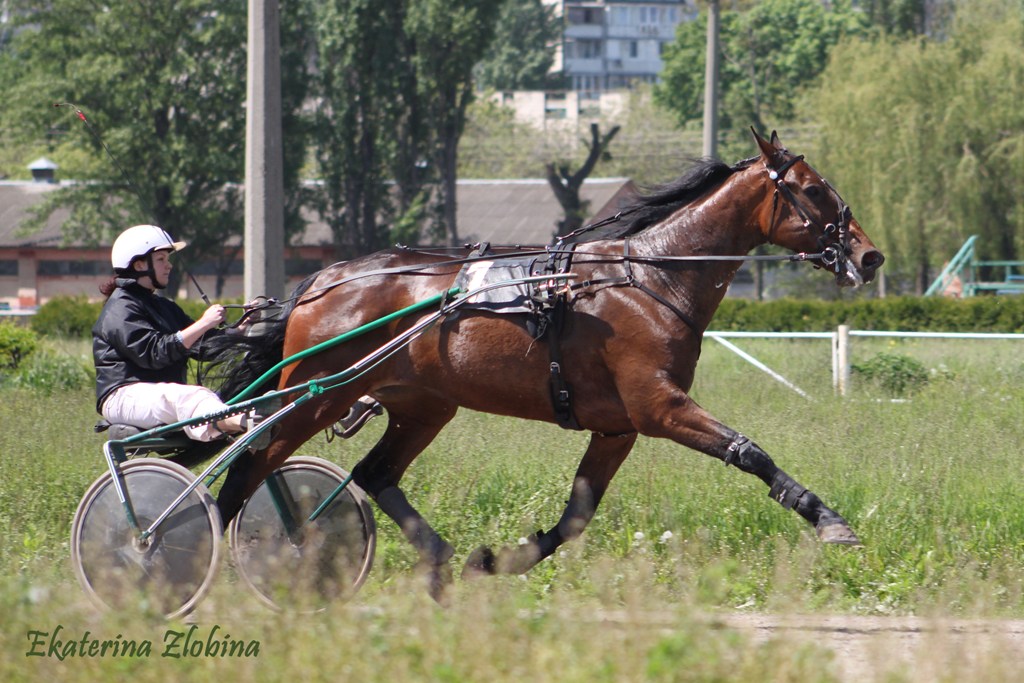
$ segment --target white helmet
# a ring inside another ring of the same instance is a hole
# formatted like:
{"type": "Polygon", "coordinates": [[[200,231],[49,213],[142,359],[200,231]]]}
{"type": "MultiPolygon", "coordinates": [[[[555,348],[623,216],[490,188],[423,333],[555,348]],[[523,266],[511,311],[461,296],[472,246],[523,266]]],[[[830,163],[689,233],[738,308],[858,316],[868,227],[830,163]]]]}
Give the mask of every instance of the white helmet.
{"type": "Polygon", "coordinates": [[[114,242],[111,253],[112,266],[116,271],[129,269],[134,260],[145,256],[154,251],[160,250],[177,251],[185,247],[185,242],[175,242],[167,232],[155,225],[137,225],[122,232],[114,242]]]}

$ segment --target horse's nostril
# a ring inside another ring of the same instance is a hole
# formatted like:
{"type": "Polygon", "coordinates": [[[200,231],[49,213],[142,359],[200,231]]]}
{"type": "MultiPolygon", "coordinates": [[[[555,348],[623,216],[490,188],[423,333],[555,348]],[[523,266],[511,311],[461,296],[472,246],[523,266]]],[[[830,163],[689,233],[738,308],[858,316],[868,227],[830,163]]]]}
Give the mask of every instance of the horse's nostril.
{"type": "Polygon", "coordinates": [[[864,253],[861,258],[861,267],[865,270],[874,270],[881,266],[885,259],[884,255],[878,250],[872,249],[864,253]]]}

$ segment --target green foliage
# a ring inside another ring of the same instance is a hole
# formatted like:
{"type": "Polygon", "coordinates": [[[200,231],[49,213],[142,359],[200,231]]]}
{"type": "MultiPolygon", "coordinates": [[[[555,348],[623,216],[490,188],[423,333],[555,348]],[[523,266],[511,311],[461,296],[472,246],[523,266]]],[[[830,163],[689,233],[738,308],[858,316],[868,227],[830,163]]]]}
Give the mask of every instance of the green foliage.
{"type": "Polygon", "coordinates": [[[340,251],[350,256],[375,251],[389,242],[388,222],[396,223],[401,234],[410,235],[413,218],[426,216],[437,233],[455,234],[454,197],[458,143],[465,126],[466,109],[473,99],[472,70],[490,43],[501,4],[487,0],[462,0],[453,3],[436,0],[335,0],[310,4],[318,64],[314,87],[317,105],[315,125],[317,171],[324,183],[315,201],[318,209],[331,228],[340,251]],[[436,206],[423,208],[424,189],[437,182],[436,206]]]}
{"type": "Polygon", "coordinates": [[[32,355],[38,346],[38,340],[36,335],[32,330],[17,326],[9,321],[2,321],[0,325],[0,371],[16,370],[26,358],[32,355]]]}
{"type": "Polygon", "coordinates": [[[1024,198],[1019,191],[1024,179],[1024,109],[1019,105],[1024,88],[1024,33],[1019,4],[1010,0],[981,0],[965,3],[945,40],[852,40],[837,47],[818,87],[809,93],[804,110],[819,124],[819,147],[814,156],[887,257],[885,269],[891,291],[922,291],[969,235],[979,234],[979,258],[1016,260],[1024,251],[1024,198]]]}
{"type": "Polygon", "coordinates": [[[93,369],[81,360],[68,355],[44,349],[34,354],[25,362],[20,365],[17,372],[9,378],[9,385],[16,387],[20,387],[37,391],[47,395],[57,392],[78,390],[92,386],[95,380],[93,369]]]}
{"type": "Polygon", "coordinates": [[[927,384],[929,380],[929,374],[927,368],[919,361],[907,355],[887,353],[880,353],[863,362],[851,364],[851,370],[868,381],[878,386],[891,395],[897,397],[904,396],[915,392],[927,384]]]}
{"type": "Polygon", "coordinates": [[[921,34],[939,29],[946,18],[945,14],[953,12],[954,3],[940,3],[923,0],[863,0],[857,4],[865,12],[873,26],[888,34],[903,35],[921,34]]]}
{"type": "MultiPolygon", "coordinates": [[[[9,131],[14,141],[37,146],[61,166],[63,175],[84,181],[46,194],[27,230],[39,227],[48,215],[62,205],[71,211],[64,225],[66,236],[88,243],[111,237],[133,223],[155,222],[192,246],[180,255],[188,263],[202,255],[221,253],[223,243],[242,234],[243,205],[239,187],[244,174],[246,71],[246,3],[241,1],[188,0],[180,3],[154,5],[118,0],[97,5],[87,0],[59,0],[34,7],[24,14],[25,26],[12,41],[10,52],[2,57],[14,68],[0,108],[0,130],[9,131]],[[117,162],[109,159],[97,140],[103,141],[117,162]],[[87,121],[80,120],[75,111],[79,106],[87,121]],[[53,102],[75,104],[55,108],[53,102]]],[[[283,67],[286,179],[293,186],[306,152],[294,111],[300,107],[306,93],[295,90],[307,61],[289,52],[290,48],[305,56],[305,46],[292,44],[295,33],[286,20],[282,25],[283,67]]],[[[290,204],[288,216],[297,214],[290,204]]]]}
{"type": "Polygon", "coordinates": [[[41,306],[31,320],[31,328],[40,335],[50,337],[62,337],[89,338],[91,330],[99,315],[102,303],[90,302],[85,294],[74,296],[55,296],[41,306]]]}
{"type": "Polygon", "coordinates": [[[456,184],[458,164],[458,142],[465,128],[467,108],[474,99],[473,67],[484,55],[494,37],[495,25],[501,5],[493,0],[410,0],[405,29],[409,39],[416,47],[410,58],[416,74],[416,95],[431,134],[427,148],[427,159],[433,167],[437,182],[438,210],[431,232],[449,245],[458,244],[458,231],[456,221],[456,184]]]}
{"type": "MultiPolygon", "coordinates": [[[[720,63],[720,128],[741,134],[752,126],[765,133],[773,127],[770,123],[793,119],[799,90],[811,84],[827,65],[829,53],[843,36],[863,35],[868,30],[863,14],[844,1],[825,5],[815,0],[766,0],[743,12],[723,9],[721,13],[720,41],[723,58],[720,63]]],[[[703,116],[703,94],[705,78],[707,17],[705,10],[697,21],[683,23],[678,26],[676,41],[666,47],[661,83],[655,88],[655,97],[659,103],[674,112],[681,126],[703,116]]]]}
{"type": "Polygon", "coordinates": [[[539,0],[504,0],[496,25],[495,39],[480,62],[475,67],[477,87],[502,91],[521,90],[545,90],[561,88],[564,84],[558,82],[559,78],[548,73],[554,61],[555,47],[561,40],[562,21],[555,14],[555,5],[543,3],[539,0]]]}
{"type": "MultiPolygon", "coordinates": [[[[422,146],[423,124],[417,117],[406,117],[401,104],[415,86],[415,77],[407,56],[411,47],[402,29],[406,3],[402,0],[334,0],[309,4],[318,64],[313,83],[316,105],[313,136],[318,177],[324,182],[315,200],[319,213],[328,223],[340,252],[348,256],[376,251],[387,243],[387,230],[377,222],[379,214],[388,210],[388,168],[397,155],[412,167],[422,146]]],[[[397,175],[400,193],[415,192],[415,181],[404,175],[397,175]]]]}

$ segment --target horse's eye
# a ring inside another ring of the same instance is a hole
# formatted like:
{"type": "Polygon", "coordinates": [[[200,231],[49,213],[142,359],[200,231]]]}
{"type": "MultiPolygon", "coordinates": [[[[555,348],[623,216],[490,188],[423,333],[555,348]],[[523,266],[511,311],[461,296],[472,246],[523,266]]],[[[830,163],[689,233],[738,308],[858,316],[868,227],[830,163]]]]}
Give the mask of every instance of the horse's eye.
{"type": "Polygon", "coordinates": [[[815,200],[819,199],[823,195],[823,191],[821,187],[817,185],[808,185],[804,190],[805,195],[811,200],[815,200]]]}

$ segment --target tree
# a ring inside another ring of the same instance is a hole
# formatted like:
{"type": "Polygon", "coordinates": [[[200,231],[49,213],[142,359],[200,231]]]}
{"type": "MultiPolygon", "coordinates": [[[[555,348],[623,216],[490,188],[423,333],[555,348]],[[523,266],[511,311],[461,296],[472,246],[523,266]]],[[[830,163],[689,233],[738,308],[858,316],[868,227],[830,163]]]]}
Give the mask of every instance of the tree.
{"type": "Polygon", "coordinates": [[[980,235],[982,257],[1015,260],[1024,249],[1024,199],[1018,190],[1024,183],[1024,113],[1020,106],[1024,76],[1024,54],[1019,50],[1024,34],[1014,3],[998,1],[964,8],[948,39],[939,42],[921,38],[852,41],[837,50],[819,85],[808,97],[807,111],[818,123],[820,139],[819,164],[842,192],[861,222],[887,255],[886,278],[898,287],[923,293],[940,267],[972,233],[980,235]]]}
{"type": "Polygon", "coordinates": [[[608,157],[608,148],[612,140],[620,130],[620,126],[615,126],[602,137],[597,123],[590,125],[591,140],[587,144],[589,150],[586,160],[576,172],[570,172],[568,164],[564,163],[560,164],[550,163],[546,165],[547,180],[564,211],[565,217],[557,223],[558,234],[563,235],[573,231],[582,226],[588,208],[580,197],[580,189],[583,183],[592,172],[599,160],[608,157]]]}
{"type": "Polygon", "coordinates": [[[433,173],[438,183],[438,215],[435,224],[435,233],[442,235],[449,245],[458,245],[458,233],[456,217],[456,188],[459,139],[465,127],[467,108],[473,99],[472,67],[481,59],[493,38],[495,24],[501,5],[493,0],[409,0],[409,9],[405,24],[406,33],[414,48],[412,58],[417,78],[417,92],[426,124],[431,132],[429,154],[433,173]]]}
{"type": "Polygon", "coordinates": [[[561,77],[549,73],[554,61],[556,48],[561,38],[561,21],[555,13],[555,6],[543,3],[539,0],[504,0],[497,22],[495,38],[482,60],[475,68],[476,85],[482,89],[490,89],[502,91],[555,89],[562,86],[561,77]]]}
{"type": "MultiPolygon", "coordinates": [[[[720,77],[720,129],[741,135],[746,147],[750,125],[760,130],[768,130],[793,117],[800,90],[812,83],[828,63],[829,53],[842,37],[862,35],[868,30],[863,14],[853,11],[848,0],[840,0],[827,8],[817,0],[766,0],[743,12],[723,10],[721,17],[721,42],[723,55],[720,77]]],[[[675,42],[666,47],[661,83],[655,88],[655,101],[676,113],[680,125],[702,119],[706,30],[706,12],[697,21],[680,23],[675,42]]]]}
{"type": "Polygon", "coordinates": [[[378,219],[390,209],[386,172],[391,156],[398,148],[389,140],[403,115],[403,106],[416,105],[417,97],[403,99],[401,87],[416,87],[396,76],[409,68],[402,37],[406,3],[402,0],[329,0],[311,3],[316,36],[316,156],[322,187],[317,203],[321,215],[330,225],[340,256],[347,257],[373,252],[386,245],[388,230],[378,219]]]}
{"type": "MultiPolygon", "coordinates": [[[[21,140],[45,140],[48,131],[60,131],[59,139],[49,143],[54,158],[78,179],[89,181],[48,193],[37,211],[36,227],[59,206],[70,209],[64,235],[93,243],[110,239],[131,223],[154,222],[191,246],[180,255],[186,268],[242,233],[241,183],[244,159],[246,2],[193,0],[177,3],[143,3],[115,0],[100,5],[84,0],[54,0],[26,15],[26,29],[15,37],[5,58],[18,67],[4,98],[1,124],[17,130],[21,140]],[[53,108],[55,102],[71,102],[75,106],[53,108]],[[102,145],[106,145],[117,164],[107,158],[102,145]],[[87,118],[83,123],[74,112],[77,107],[87,118]]],[[[303,156],[286,146],[286,159],[295,167],[303,156]]],[[[304,95],[293,89],[285,91],[293,103],[304,95]]],[[[298,206],[292,201],[287,213],[295,218],[298,206]]],[[[293,171],[285,174],[294,187],[298,175],[293,171]]],[[[284,81],[293,80],[294,72],[284,74],[284,81]]],[[[289,140],[301,150],[304,141],[289,140]]]]}

